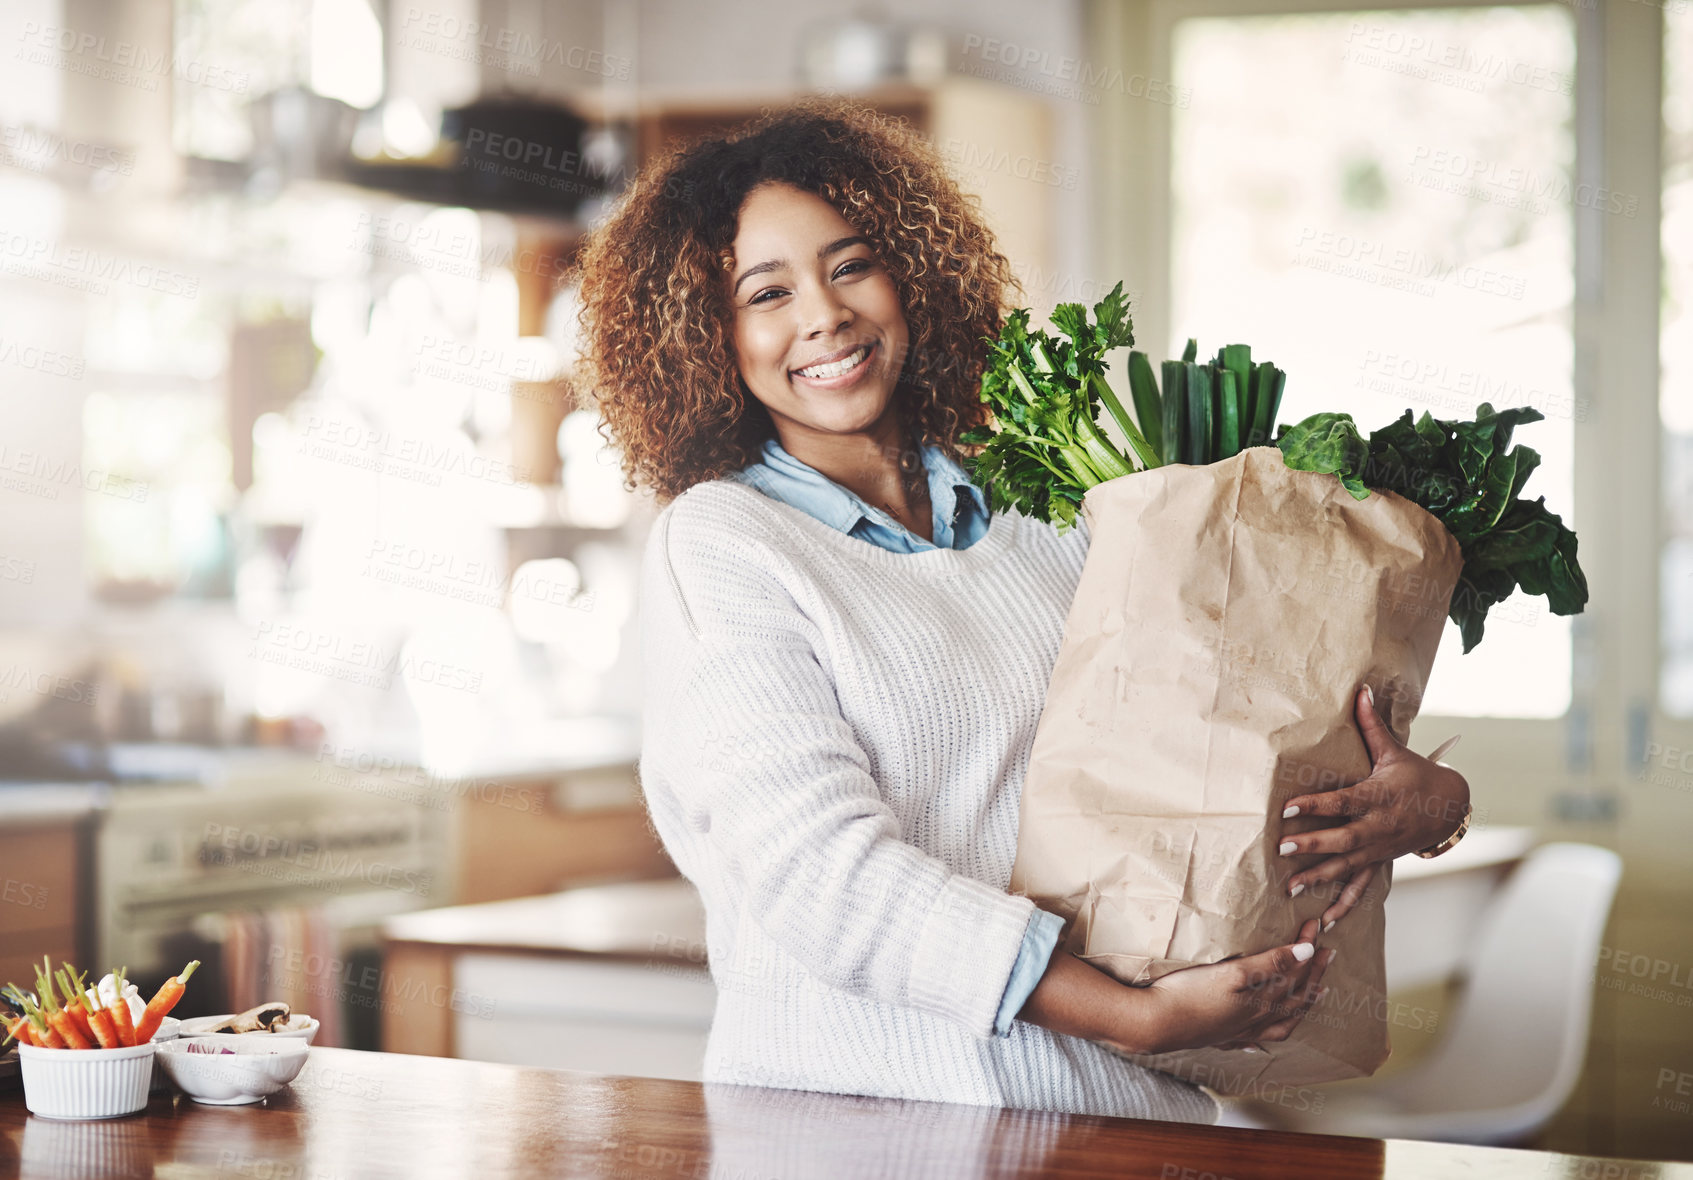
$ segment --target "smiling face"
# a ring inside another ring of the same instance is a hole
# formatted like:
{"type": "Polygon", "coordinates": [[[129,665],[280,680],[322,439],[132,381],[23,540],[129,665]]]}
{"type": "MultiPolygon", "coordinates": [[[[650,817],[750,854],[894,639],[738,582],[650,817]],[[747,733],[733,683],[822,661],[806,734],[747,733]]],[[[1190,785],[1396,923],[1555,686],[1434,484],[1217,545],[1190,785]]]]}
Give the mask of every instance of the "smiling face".
{"type": "Polygon", "coordinates": [[[729,278],[737,366],[750,392],[769,410],[785,450],[828,443],[847,435],[886,436],[895,412],[894,393],[910,336],[893,279],[869,242],[822,198],[785,184],[770,182],[752,190],[741,207],[729,278]]]}

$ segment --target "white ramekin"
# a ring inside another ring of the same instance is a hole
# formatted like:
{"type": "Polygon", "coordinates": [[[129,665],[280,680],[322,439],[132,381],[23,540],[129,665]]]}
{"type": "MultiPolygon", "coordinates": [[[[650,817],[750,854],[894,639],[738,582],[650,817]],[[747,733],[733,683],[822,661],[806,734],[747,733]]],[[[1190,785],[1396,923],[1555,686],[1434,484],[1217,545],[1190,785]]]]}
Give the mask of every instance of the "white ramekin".
{"type": "MultiPolygon", "coordinates": [[[[178,1018],[166,1016],[151,1039],[155,1043],[176,1039],[181,1022],[178,1018]]],[[[152,1081],[149,1093],[169,1093],[171,1088],[169,1081],[161,1068],[155,1067],[152,1073],[152,1081]]]]}
{"type": "Polygon", "coordinates": [[[157,1042],[111,1049],[53,1049],[27,1045],[18,1046],[26,1107],[37,1117],[61,1119],[92,1119],[122,1116],[143,1109],[147,1103],[157,1042]]]}

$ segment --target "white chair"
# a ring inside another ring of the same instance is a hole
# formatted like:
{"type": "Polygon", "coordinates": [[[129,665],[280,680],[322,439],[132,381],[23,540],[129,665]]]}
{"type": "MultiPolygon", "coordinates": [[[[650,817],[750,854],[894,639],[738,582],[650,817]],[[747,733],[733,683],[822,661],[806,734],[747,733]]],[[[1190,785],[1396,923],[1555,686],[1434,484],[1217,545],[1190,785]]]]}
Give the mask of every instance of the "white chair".
{"type": "Polygon", "coordinates": [[[1500,889],[1478,927],[1468,955],[1467,986],[1441,1041],[1428,1055],[1403,1072],[1380,1081],[1356,1081],[1328,1090],[1320,1114],[1250,1107],[1226,1120],[1236,1125],[1250,1124],[1255,1115],[1308,1132],[1481,1144],[1514,1144],[1530,1138],[1553,1118],[1576,1086],[1587,1047],[1598,949],[1621,871],[1621,858],[1610,850],[1584,844],[1554,843],[1535,849],[1500,889]]]}

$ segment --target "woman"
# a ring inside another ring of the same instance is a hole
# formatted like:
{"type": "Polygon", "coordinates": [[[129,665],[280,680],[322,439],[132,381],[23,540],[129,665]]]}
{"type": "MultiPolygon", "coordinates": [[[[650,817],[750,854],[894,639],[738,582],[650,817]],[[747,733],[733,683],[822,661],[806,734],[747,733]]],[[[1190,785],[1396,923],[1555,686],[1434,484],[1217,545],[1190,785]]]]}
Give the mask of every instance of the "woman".
{"type": "MultiPolygon", "coordinates": [[[[1086,524],[1067,535],[1015,513],[993,514],[962,468],[957,436],[980,421],[981,337],[996,334],[1012,275],[980,219],[925,143],[903,126],[838,100],[810,99],[731,138],[701,143],[653,164],[585,249],[580,263],[585,355],[596,397],[632,486],[651,486],[665,506],[648,541],[642,588],[646,714],[640,774],[657,832],[704,899],[717,1007],[704,1070],[710,1081],[1210,1123],[1218,1110],[1209,1092],[1119,1056],[1217,1044],[1250,1050],[1289,1035],[1317,996],[1332,950],[1316,951],[1314,919],[1289,944],[1252,956],[1177,972],[1146,988],[1129,988],[1055,947],[1061,922],[1006,891],[1015,851],[1019,795],[1043,698],[1089,541],[1086,524]]],[[[1324,917],[1342,918],[1377,862],[1440,840],[1456,823],[1429,819],[1413,800],[1467,789],[1457,775],[1396,747],[1364,722],[1378,769],[1352,823],[1299,837],[1299,851],[1342,853],[1289,879],[1289,888],[1353,881],[1324,917]]]]}

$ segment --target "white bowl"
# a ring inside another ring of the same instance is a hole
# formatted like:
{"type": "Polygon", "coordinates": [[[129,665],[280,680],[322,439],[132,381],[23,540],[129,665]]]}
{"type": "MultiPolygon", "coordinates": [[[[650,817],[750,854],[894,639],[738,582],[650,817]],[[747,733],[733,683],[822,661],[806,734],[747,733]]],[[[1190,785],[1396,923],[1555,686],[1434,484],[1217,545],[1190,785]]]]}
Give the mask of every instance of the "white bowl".
{"type": "Polygon", "coordinates": [[[78,1120],[117,1117],[145,1108],[157,1044],[151,1043],[110,1049],[54,1049],[22,1044],[19,1048],[26,1107],[35,1115],[45,1118],[78,1120]]]}
{"type": "Polygon", "coordinates": [[[244,1033],[240,1034],[216,1033],[210,1031],[231,1018],[230,1014],[218,1016],[196,1017],[181,1021],[178,1035],[184,1038],[214,1036],[220,1037],[251,1036],[303,1039],[311,1045],[320,1026],[320,1021],[305,1014],[296,1013],[291,1015],[284,1029],[274,1032],[244,1033]]]}
{"type": "Polygon", "coordinates": [[[309,1045],[300,1037],[278,1037],[264,1032],[203,1037],[182,1037],[156,1045],[159,1067],[191,1098],[204,1104],[235,1105],[253,1103],[281,1089],[299,1074],[308,1057],[309,1045]]]}

